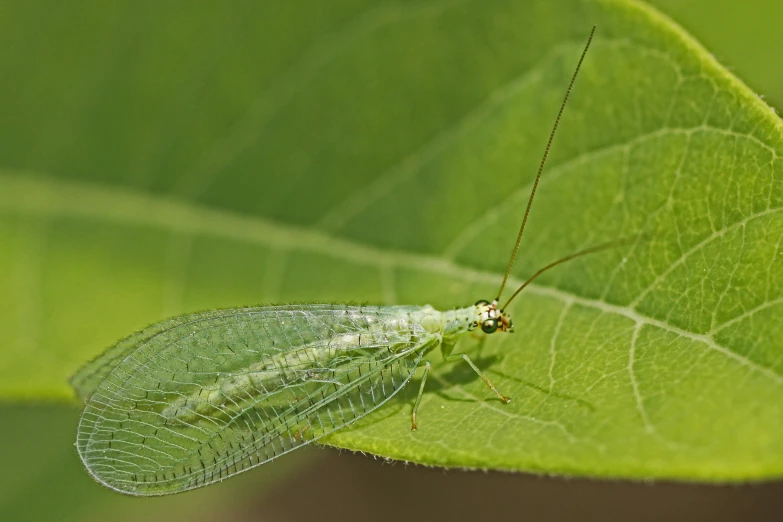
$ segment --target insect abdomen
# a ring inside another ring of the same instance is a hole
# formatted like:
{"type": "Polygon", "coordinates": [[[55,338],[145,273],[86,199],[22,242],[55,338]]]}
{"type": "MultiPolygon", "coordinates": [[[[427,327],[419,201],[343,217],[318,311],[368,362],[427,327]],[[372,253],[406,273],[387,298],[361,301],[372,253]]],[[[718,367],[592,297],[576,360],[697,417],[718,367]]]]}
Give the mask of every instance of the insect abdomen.
{"type": "Polygon", "coordinates": [[[139,335],[144,341],[127,353],[90,395],[80,422],[77,444],[81,458],[94,477],[109,487],[133,494],[150,495],[180,491],[215,481],[264,462],[329,433],[373,410],[401,388],[415,369],[423,349],[438,340],[402,309],[320,306],[280,307],[229,310],[169,322],[170,329],[154,325],[154,335],[139,335]]]}

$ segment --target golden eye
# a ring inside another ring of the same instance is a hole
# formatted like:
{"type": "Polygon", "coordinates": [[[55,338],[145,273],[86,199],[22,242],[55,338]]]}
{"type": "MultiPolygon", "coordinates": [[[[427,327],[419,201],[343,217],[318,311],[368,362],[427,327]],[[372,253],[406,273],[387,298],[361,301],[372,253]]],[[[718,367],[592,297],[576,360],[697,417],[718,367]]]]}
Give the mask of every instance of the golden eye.
{"type": "Polygon", "coordinates": [[[480,300],[475,303],[475,306],[483,305],[487,305],[491,304],[487,301],[485,300],[480,300]]]}
{"type": "Polygon", "coordinates": [[[482,331],[488,334],[494,333],[498,328],[498,321],[495,319],[486,319],[482,324],[482,331]]]}

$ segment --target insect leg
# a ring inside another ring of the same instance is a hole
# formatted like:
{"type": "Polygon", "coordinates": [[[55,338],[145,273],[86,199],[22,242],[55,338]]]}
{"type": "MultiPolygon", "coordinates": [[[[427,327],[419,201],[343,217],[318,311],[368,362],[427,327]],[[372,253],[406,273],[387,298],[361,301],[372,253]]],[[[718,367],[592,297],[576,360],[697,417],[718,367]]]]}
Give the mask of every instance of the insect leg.
{"type": "Polygon", "coordinates": [[[425,386],[426,380],[430,370],[430,366],[431,366],[429,361],[424,361],[425,366],[424,371],[420,385],[419,391],[412,412],[412,422],[411,431],[417,431],[417,426],[416,415],[423,393],[425,386]]]}
{"type": "Polygon", "coordinates": [[[481,378],[498,397],[502,401],[505,403],[509,403],[512,398],[505,396],[499,392],[489,379],[483,373],[472,361],[468,356],[469,355],[462,353],[464,354],[454,354],[446,359],[448,361],[455,360],[456,358],[460,358],[467,362],[470,366],[481,378]]]}

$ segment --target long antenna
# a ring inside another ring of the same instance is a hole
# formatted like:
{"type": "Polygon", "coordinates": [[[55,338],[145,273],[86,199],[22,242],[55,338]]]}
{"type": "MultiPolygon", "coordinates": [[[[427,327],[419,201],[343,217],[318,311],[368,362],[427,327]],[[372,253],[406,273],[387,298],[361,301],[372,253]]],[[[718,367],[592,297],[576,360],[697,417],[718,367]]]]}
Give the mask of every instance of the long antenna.
{"type": "Polygon", "coordinates": [[[518,294],[534,280],[548,270],[558,265],[579,257],[631,243],[633,240],[639,240],[643,236],[635,236],[633,237],[609,241],[571,254],[553,262],[540,269],[523,283],[511,296],[499,310],[504,310],[518,294]]]}
{"type": "Polygon", "coordinates": [[[583,61],[593,38],[597,26],[593,26],[582,54],[569,84],[544,151],[532,189],[522,223],[502,282],[498,291],[496,300],[499,301],[514,263],[519,247],[539,181],[541,177],[556,132],[561,118],[583,61]]]}

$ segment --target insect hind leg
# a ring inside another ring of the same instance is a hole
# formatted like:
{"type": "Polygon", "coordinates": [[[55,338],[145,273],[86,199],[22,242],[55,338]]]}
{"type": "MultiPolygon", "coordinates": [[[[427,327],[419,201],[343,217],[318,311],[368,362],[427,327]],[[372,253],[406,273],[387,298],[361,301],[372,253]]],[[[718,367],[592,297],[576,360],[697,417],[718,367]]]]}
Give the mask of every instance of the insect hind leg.
{"type": "Polygon", "coordinates": [[[412,420],[411,431],[417,431],[417,411],[421,401],[423,394],[427,377],[429,373],[431,366],[430,361],[424,361],[424,371],[420,385],[417,397],[412,411],[412,420]]]}

